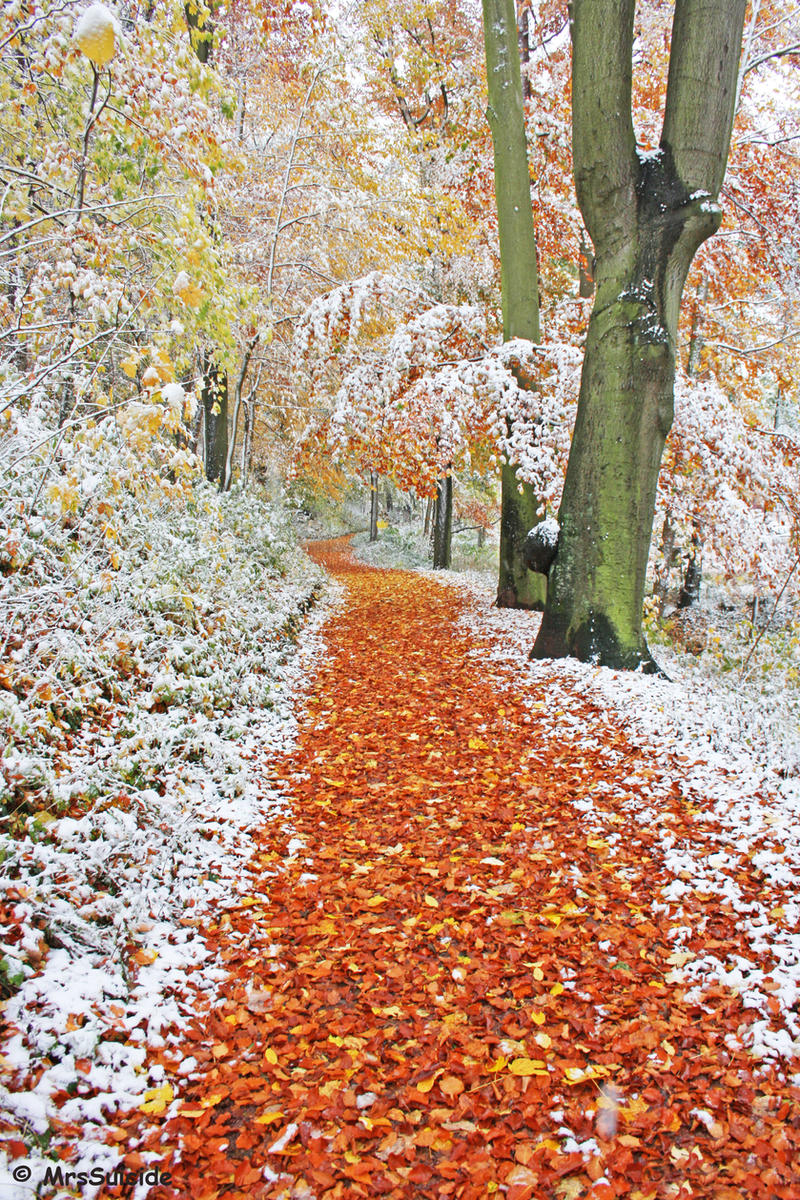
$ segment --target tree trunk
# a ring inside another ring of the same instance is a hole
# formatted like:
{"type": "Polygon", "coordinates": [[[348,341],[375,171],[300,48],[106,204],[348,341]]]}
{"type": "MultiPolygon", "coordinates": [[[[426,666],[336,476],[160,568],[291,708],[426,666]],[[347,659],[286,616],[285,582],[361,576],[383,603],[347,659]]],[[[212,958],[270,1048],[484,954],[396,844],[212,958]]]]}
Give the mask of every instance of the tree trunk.
{"type": "Polygon", "coordinates": [[[453,491],[452,476],[449,471],[437,481],[437,491],[433,521],[433,569],[449,569],[451,565],[452,507],[453,491]]]}
{"type": "Polygon", "coordinates": [[[434,498],[429,496],[426,500],[423,531],[424,536],[428,536],[431,532],[431,524],[434,505],[434,498]]]}
{"type": "Polygon", "coordinates": [[[217,481],[221,490],[223,489],[228,445],[228,383],[227,372],[220,368],[216,360],[209,356],[204,356],[202,399],[204,411],[205,441],[205,464],[206,478],[211,482],[217,481]]]}
{"type": "Polygon", "coordinates": [[[518,49],[521,67],[521,81],[523,102],[532,98],[532,92],[528,70],[530,59],[530,31],[531,9],[527,6],[522,6],[519,11],[517,19],[517,35],[518,49]]]}
{"type": "Polygon", "coordinates": [[[370,472],[370,519],[369,542],[373,543],[378,541],[378,530],[377,526],[378,518],[378,476],[376,472],[370,472]]]}
{"type": "Polygon", "coordinates": [[[252,438],[252,401],[243,399],[243,426],[242,447],[240,464],[241,489],[246,490],[249,480],[249,472],[252,438]]]}
{"type": "Polygon", "coordinates": [[[596,297],[588,331],[579,402],[559,518],[561,535],[549,582],[545,613],[532,657],[572,656],[614,667],[655,670],[642,633],[642,606],[658,474],[666,436],[672,423],[676,333],[680,301],[688,268],[696,249],[719,225],[718,197],[729,149],[745,0],[676,0],[664,122],[659,152],[637,155],[631,113],[634,0],[575,0],[571,6],[573,49],[573,153],[578,201],[596,253],[596,297]]]}
{"type": "MultiPolygon", "coordinates": [[[[699,601],[702,576],[702,524],[699,514],[694,513],[691,543],[683,582],[677,601],[677,608],[690,607],[699,601]]],[[[704,341],[702,335],[703,309],[708,293],[708,285],[705,278],[698,288],[692,311],[690,339],[686,371],[688,377],[696,377],[700,366],[704,341]]]]}
{"type": "Polygon", "coordinates": [[[708,296],[708,281],[704,279],[698,288],[692,312],[689,349],[687,361],[686,373],[690,377],[694,377],[698,374],[704,342],[702,334],[702,327],[704,315],[703,308],[708,296]]]}
{"type": "MultiPolygon", "coordinates": [[[[500,246],[503,325],[504,341],[518,336],[536,342],[540,341],[537,267],[516,21],[513,0],[483,0],[483,21],[489,104],[487,115],[491,130],[494,156],[494,176],[500,246]]],[[[540,520],[538,499],[530,483],[519,483],[515,467],[509,464],[501,470],[501,526],[497,604],[502,607],[542,608],[546,590],[546,580],[528,571],[523,554],[524,539],[532,526],[540,520]]]]}
{"type": "Polygon", "coordinates": [[[691,607],[699,601],[702,578],[702,552],[703,548],[702,529],[700,521],[696,518],[693,523],[691,545],[686,566],[683,583],[677,599],[676,605],[678,609],[691,607]]]}
{"type": "Polygon", "coordinates": [[[185,5],[185,12],[192,48],[197,58],[201,63],[206,64],[210,59],[213,43],[214,26],[212,21],[213,5],[202,0],[189,0],[185,5]]]}
{"type": "Polygon", "coordinates": [[[669,588],[670,573],[675,561],[675,529],[671,521],[670,512],[666,513],[662,528],[660,554],[661,552],[661,568],[657,573],[654,585],[654,595],[658,602],[659,614],[664,607],[669,588]]]}
{"type": "Polygon", "coordinates": [[[586,240],[585,230],[582,230],[579,252],[579,296],[584,299],[592,297],[594,290],[594,278],[595,262],[593,253],[586,240]]]}
{"type": "Polygon", "coordinates": [[[239,415],[243,401],[243,389],[252,355],[258,341],[258,333],[248,341],[245,351],[242,364],[234,389],[234,407],[223,472],[220,485],[222,490],[229,491],[233,480],[233,462],[236,446],[238,431],[239,415]]]}
{"type": "Polygon", "coordinates": [[[541,611],[544,607],[547,591],[547,576],[528,570],[524,556],[524,544],[528,533],[540,520],[538,499],[531,485],[522,484],[522,491],[514,467],[504,464],[501,468],[501,509],[499,578],[496,606],[541,611]]]}

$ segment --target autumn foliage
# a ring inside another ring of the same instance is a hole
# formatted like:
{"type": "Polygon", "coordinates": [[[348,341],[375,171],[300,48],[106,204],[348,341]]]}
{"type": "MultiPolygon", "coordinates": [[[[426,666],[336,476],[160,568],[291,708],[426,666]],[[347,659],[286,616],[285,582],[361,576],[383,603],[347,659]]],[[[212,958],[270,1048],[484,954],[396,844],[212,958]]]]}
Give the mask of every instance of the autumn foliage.
{"type": "MultiPolygon", "coordinates": [[[[673,952],[667,911],[657,904],[665,876],[654,831],[644,823],[626,835],[625,803],[657,798],[660,822],[711,854],[715,831],[680,796],[680,761],[652,763],[599,708],[577,703],[570,714],[603,749],[576,759],[554,735],[547,668],[538,679],[538,699],[523,704],[519,684],[499,666],[476,673],[485,647],[458,628],[462,605],[453,591],[407,575],[359,569],[331,542],[314,550],[347,586],[348,608],[329,630],[329,655],[310,696],[298,748],[286,766],[293,825],[291,842],[280,821],[264,827],[249,894],[224,911],[205,936],[230,977],[219,1002],[196,1026],[194,1040],[163,1054],[170,1068],[189,1055],[198,1063],[178,1101],[164,1094],[129,1119],[119,1138],[134,1136],[177,1172],[178,1190],[155,1189],[153,1197],[425,1197],[632,1197],[639,1200],[688,1195],[730,1200],[745,1196],[789,1200],[797,1195],[800,1095],[776,1067],[755,1061],[743,1046],[754,1014],[726,987],[706,987],[701,1004],[680,971],[703,941],[690,936],[687,951],[673,952]],[[566,815],[569,803],[591,800],[608,833],[591,832],[566,815]]],[[[735,912],[697,889],[693,911],[720,954],[735,954],[742,934],[735,912]]],[[[754,874],[743,889],[761,887],[754,874]]]]}

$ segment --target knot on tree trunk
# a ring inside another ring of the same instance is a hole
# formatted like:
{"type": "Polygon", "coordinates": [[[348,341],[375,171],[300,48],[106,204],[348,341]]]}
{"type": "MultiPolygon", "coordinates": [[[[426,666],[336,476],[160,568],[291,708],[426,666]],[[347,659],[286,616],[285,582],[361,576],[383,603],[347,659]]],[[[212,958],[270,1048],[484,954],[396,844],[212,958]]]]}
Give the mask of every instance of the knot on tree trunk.
{"type": "Polygon", "coordinates": [[[528,569],[544,575],[548,574],[557,553],[560,531],[559,523],[553,518],[546,518],[531,529],[527,534],[524,545],[524,559],[528,569]]]}

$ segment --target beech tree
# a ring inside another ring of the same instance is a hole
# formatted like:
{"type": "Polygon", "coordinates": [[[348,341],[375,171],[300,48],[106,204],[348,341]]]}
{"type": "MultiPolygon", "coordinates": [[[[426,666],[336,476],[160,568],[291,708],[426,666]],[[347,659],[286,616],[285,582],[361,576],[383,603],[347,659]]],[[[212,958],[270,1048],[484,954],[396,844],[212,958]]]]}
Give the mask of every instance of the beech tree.
{"type": "MultiPolygon", "coordinates": [[[[483,23],[485,44],[488,99],[487,115],[491,129],[494,155],[494,176],[500,246],[503,323],[503,339],[523,338],[536,342],[540,341],[537,262],[529,175],[516,21],[513,0],[483,0],[483,23]]],[[[524,554],[525,535],[538,520],[539,500],[530,484],[519,481],[515,466],[507,460],[501,466],[501,522],[497,604],[502,607],[542,608],[545,594],[544,577],[528,571],[524,554]]]]}
{"type": "Polygon", "coordinates": [[[655,670],[642,633],[642,606],[659,468],[666,438],[672,424],[677,325],[684,282],[695,251],[720,225],[718,198],[725,171],[733,121],[746,0],[676,0],[663,124],[657,151],[638,151],[632,117],[632,64],[635,0],[574,0],[571,9],[574,173],[579,206],[595,252],[595,300],[588,330],[577,416],[559,515],[560,539],[550,574],[545,614],[532,654],[535,658],[573,656],[615,667],[655,670]]]}

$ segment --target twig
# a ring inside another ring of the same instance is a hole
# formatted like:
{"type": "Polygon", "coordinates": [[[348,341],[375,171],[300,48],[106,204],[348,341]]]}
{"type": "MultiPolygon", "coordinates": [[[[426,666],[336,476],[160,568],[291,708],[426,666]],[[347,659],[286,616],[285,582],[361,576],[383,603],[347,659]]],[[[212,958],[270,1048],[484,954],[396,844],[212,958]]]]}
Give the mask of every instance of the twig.
{"type": "Polygon", "coordinates": [[[756,649],[762,637],[769,627],[774,617],[781,599],[796,568],[800,563],[800,555],[798,555],[794,561],[780,590],[776,598],[771,612],[767,620],[755,640],[742,665],[739,676],[741,682],[748,664],[756,649]]]}

